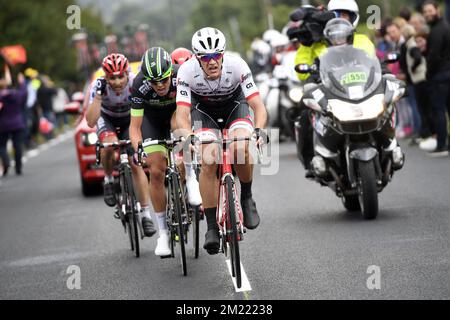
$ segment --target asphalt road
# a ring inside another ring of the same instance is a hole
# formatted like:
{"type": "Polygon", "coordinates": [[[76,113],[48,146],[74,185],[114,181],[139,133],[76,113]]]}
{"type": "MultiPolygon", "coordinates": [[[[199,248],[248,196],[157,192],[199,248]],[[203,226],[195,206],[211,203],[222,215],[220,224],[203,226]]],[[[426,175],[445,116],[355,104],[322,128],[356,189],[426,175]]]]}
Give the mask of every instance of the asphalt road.
{"type": "Polygon", "coordinates": [[[248,231],[241,245],[242,262],[252,290],[236,293],[223,255],[210,256],[202,249],[199,260],[195,260],[190,245],[188,252],[188,277],[182,277],[179,259],[160,259],[154,255],[156,237],[143,241],[141,258],[135,258],[129,248],[128,240],[120,223],[114,219],[112,209],[105,206],[101,196],[86,198],[82,196],[73,140],[71,138],[40,152],[25,163],[23,177],[9,176],[4,178],[0,190],[0,299],[251,299],[450,299],[450,158],[428,159],[421,150],[405,146],[407,161],[404,168],[394,176],[393,181],[380,196],[380,212],[376,221],[364,221],[358,213],[347,213],[338,198],[328,189],[305,179],[303,170],[296,158],[294,144],[288,143],[280,145],[279,171],[274,175],[256,175],[253,192],[262,220],[258,229],[248,231]],[[69,289],[67,285],[72,265],[79,266],[81,289],[69,289]],[[368,289],[367,280],[373,273],[369,266],[379,266],[380,289],[368,289]]]}

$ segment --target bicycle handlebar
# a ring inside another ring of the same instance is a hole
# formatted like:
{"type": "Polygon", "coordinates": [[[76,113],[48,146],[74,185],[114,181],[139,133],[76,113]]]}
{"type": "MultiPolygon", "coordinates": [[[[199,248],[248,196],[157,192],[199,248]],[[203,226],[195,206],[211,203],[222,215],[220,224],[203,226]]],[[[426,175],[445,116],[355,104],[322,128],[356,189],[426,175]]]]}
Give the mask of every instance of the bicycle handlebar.
{"type": "Polygon", "coordinates": [[[131,140],[121,140],[114,142],[110,142],[102,143],[99,141],[96,142],[96,164],[99,165],[101,161],[101,155],[100,150],[104,148],[108,148],[119,149],[125,146],[127,146],[131,144],[131,140]]]}
{"type": "Polygon", "coordinates": [[[138,145],[138,152],[137,150],[138,156],[138,164],[142,166],[142,157],[144,154],[144,158],[146,156],[144,150],[144,148],[151,146],[157,145],[161,145],[165,146],[169,148],[172,148],[177,144],[186,140],[183,136],[179,138],[169,139],[163,139],[157,140],[147,139],[143,141],[145,142],[139,142],[138,145]]]}

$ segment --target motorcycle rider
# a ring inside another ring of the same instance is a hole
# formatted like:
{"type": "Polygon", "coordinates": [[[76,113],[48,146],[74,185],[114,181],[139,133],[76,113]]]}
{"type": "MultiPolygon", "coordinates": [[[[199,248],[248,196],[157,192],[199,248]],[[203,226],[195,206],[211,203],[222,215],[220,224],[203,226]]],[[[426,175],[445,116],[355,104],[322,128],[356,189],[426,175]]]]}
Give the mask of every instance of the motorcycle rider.
{"type": "MultiPolygon", "coordinates": [[[[324,12],[320,13],[320,9],[314,8],[310,6],[305,6],[291,13],[291,20],[298,20],[303,19],[302,30],[291,31],[291,37],[298,35],[304,38],[298,40],[303,42],[297,53],[295,64],[305,64],[312,65],[316,61],[320,61],[320,56],[326,52],[327,45],[334,45],[325,39],[314,41],[318,35],[310,34],[304,31],[305,25],[308,30],[317,30],[317,22],[314,23],[315,28],[308,28],[308,19],[314,18],[314,21],[325,21],[330,18],[335,17],[345,19],[351,23],[352,29],[352,35],[347,41],[356,48],[364,50],[370,57],[376,57],[375,46],[366,35],[354,33],[360,19],[358,6],[355,0],[330,0],[327,7],[328,13],[324,12]]],[[[297,114],[301,115],[297,118],[300,126],[300,134],[298,143],[299,157],[306,171],[304,176],[308,178],[313,177],[310,164],[314,153],[312,142],[312,128],[309,119],[309,112],[302,100],[297,114]]],[[[303,74],[298,73],[299,79],[305,83],[319,81],[317,72],[312,78],[310,73],[303,74]]],[[[387,137],[386,144],[391,143],[394,138],[391,132],[387,137]]],[[[397,163],[395,167],[401,167],[402,163],[397,163]]],[[[394,141],[393,145],[398,145],[394,141]]]]}
{"type": "MultiPolygon", "coordinates": [[[[355,48],[354,42],[355,36],[354,27],[346,20],[342,18],[335,18],[328,22],[324,30],[324,36],[328,46],[335,46],[352,44],[355,48]]],[[[314,154],[312,139],[312,128],[308,109],[305,108],[302,112],[299,120],[301,128],[301,132],[298,143],[299,145],[299,150],[301,150],[303,159],[303,164],[307,170],[306,177],[313,177],[313,174],[311,170],[311,161],[314,154]]],[[[395,137],[395,119],[388,121],[380,131],[377,137],[387,152],[393,152],[393,167],[396,171],[403,166],[404,156],[395,137]]],[[[368,55],[374,57],[370,54],[365,50],[368,55]]]]}

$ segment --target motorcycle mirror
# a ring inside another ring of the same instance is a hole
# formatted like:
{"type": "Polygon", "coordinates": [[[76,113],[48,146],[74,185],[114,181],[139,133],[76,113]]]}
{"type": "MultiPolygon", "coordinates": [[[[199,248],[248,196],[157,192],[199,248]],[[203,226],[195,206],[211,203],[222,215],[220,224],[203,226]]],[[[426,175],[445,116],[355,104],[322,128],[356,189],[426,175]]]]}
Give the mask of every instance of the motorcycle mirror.
{"type": "Polygon", "coordinates": [[[310,73],[312,70],[312,68],[307,64],[297,64],[294,69],[295,69],[296,72],[302,74],[310,73]]]}
{"type": "Polygon", "coordinates": [[[388,53],[386,58],[385,61],[388,64],[397,63],[395,62],[399,61],[400,56],[399,53],[395,52],[390,52],[392,53],[388,53]]]}

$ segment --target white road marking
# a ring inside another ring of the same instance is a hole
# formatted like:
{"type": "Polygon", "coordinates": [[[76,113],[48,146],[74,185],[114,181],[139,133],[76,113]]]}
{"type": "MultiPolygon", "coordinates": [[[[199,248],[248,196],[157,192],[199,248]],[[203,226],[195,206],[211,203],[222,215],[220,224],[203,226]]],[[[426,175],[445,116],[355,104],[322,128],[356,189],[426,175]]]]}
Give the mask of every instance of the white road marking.
{"type": "Polygon", "coordinates": [[[230,276],[231,276],[234,287],[236,292],[245,292],[250,291],[252,290],[247,276],[241,261],[241,288],[239,288],[237,287],[236,278],[232,276],[231,263],[230,259],[227,259],[226,262],[230,276]]]}
{"type": "Polygon", "coordinates": [[[37,156],[38,154],[39,156],[39,151],[34,149],[35,150],[29,150],[31,151],[27,152],[26,157],[29,158],[33,158],[37,156]]]}

